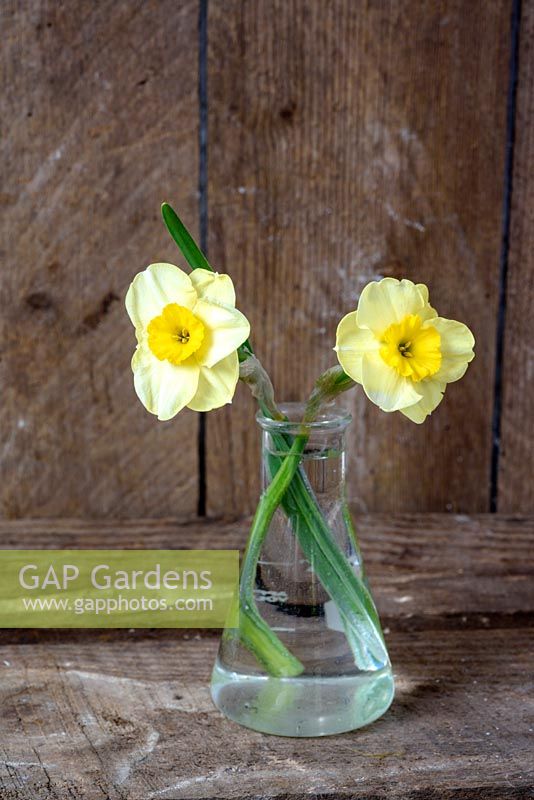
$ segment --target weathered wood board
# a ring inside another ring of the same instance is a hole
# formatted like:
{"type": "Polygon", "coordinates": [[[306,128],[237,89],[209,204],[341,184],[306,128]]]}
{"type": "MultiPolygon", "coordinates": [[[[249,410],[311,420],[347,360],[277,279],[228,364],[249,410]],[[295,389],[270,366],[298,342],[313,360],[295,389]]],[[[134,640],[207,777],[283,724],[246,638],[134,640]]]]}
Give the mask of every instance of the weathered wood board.
{"type": "MultiPolygon", "coordinates": [[[[169,631],[2,631],[0,635],[0,795],[7,800],[35,800],[73,798],[123,800],[214,798],[233,800],[264,797],[292,800],[315,798],[374,800],[503,800],[534,797],[534,774],[532,762],[532,593],[534,520],[491,516],[470,518],[446,515],[384,517],[371,515],[357,519],[369,573],[381,611],[397,679],[397,697],[391,709],[380,721],[358,732],[319,740],[284,739],[257,734],[224,720],[211,703],[207,684],[217,645],[217,632],[169,631]]],[[[242,546],[246,525],[192,524],[184,527],[170,521],[48,522],[19,520],[0,524],[0,547],[97,547],[112,543],[117,547],[242,546]]]]}
{"type": "MultiPolygon", "coordinates": [[[[489,515],[476,516],[427,514],[426,515],[356,515],[356,529],[371,582],[376,581],[380,588],[378,600],[382,619],[392,618],[404,628],[443,626],[485,625],[496,621],[503,626],[521,625],[524,616],[534,612],[534,595],[530,581],[534,551],[528,551],[534,541],[533,520],[489,515]],[[421,603],[417,590],[424,584],[425,606],[421,603]]],[[[62,549],[97,549],[101,547],[164,549],[184,548],[195,549],[244,548],[251,519],[228,523],[192,521],[185,526],[173,520],[59,520],[0,520],[0,547],[4,549],[33,548],[62,549]]]]}
{"type": "Polygon", "coordinates": [[[534,498],[532,479],[534,472],[534,353],[532,341],[534,282],[534,178],[533,174],[534,152],[534,3],[523,3],[519,45],[519,70],[517,90],[509,264],[506,291],[506,322],[504,338],[503,375],[503,398],[498,489],[498,509],[507,512],[524,512],[533,508],[534,498]]]}
{"type": "MultiPolygon", "coordinates": [[[[348,401],[354,415],[349,466],[351,497],[363,511],[483,511],[489,508],[494,352],[498,290],[509,52],[510,4],[502,0],[487,2],[356,3],[349,0],[294,2],[287,0],[251,3],[239,0],[211,0],[209,7],[209,247],[212,264],[235,277],[241,307],[249,314],[258,353],[273,376],[279,400],[301,400],[320,371],[336,362],[332,349],[338,320],[355,306],[359,292],[369,280],[382,276],[404,276],[427,283],[440,314],[468,322],[478,340],[477,357],[461,385],[449,387],[445,401],[429,422],[419,428],[398,414],[385,416],[359,392],[348,401]]],[[[252,511],[258,495],[258,433],[251,422],[254,407],[243,388],[233,407],[208,416],[208,506],[212,513],[238,514],[252,511]]]]}
{"type": "MultiPolygon", "coordinates": [[[[477,338],[477,357],[461,385],[449,387],[445,401],[430,421],[420,428],[398,415],[383,415],[357,391],[345,399],[355,418],[350,439],[349,492],[360,511],[489,510],[494,369],[509,73],[511,4],[503,0],[373,4],[338,0],[209,0],[207,98],[199,98],[199,0],[48,3],[44,0],[7,0],[0,8],[3,42],[0,115],[3,180],[0,192],[2,437],[0,511],[3,517],[92,515],[192,517],[196,511],[200,480],[207,480],[208,514],[237,518],[252,511],[259,492],[259,436],[248,391],[240,386],[234,405],[207,417],[207,475],[199,476],[197,415],[186,411],[170,424],[157,423],[136,401],[128,362],[135,340],[121,303],[131,277],[153,259],[181,261],[159,220],[159,202],[169,198],[194,232],[198,233],[199,99],[207,102],[209,249],[215,267],[233,274],[240,306],[252,320],[256,348],[274,378],[279,399],[300,399],[321,370],[335,361],[331,350],[337,320],[353,306],[364,283],[383,274],[426,280],[440,313],[468,321],[477,338]]],[[[532,286],[532,61],[533,3],[522,3],[503,377],[503,398],[497,505],[504,511],[530,511],[534,418],[530,334],[532,286]]]]}
{"type": "Polygon", "coordinates": [[[185,518],[197,512],[197,416],[188,411],[170,425],[159,423],[145,411],[135,397],[129,363],[136,341],[122,302],[131,278],[152,261],[177,259],[177,252],[158,217],[161,200],[175,201],[194,227],[197,219],[198,125],[197,80],[197,4],[194,0],[151,2],[121,0],[63,3],[8,1],[0,8],[2,35],[2,98],[0,102],[3,175],[0,199],[2,336],[0,429],[2,433],[0,513],[6,517],[33,516],[177,515],[185,518]],[[180,449],[187,453],[186,467],[180,449]]]}

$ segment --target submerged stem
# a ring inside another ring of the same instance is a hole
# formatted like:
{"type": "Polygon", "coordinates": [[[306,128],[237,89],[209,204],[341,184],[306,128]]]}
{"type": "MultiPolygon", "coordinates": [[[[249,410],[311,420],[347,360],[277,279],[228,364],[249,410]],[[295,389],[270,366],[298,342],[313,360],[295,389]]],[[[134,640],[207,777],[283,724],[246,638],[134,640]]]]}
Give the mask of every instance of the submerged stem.
{"type": "Polygon", "coordinates": [[[244,642],[273,675],[291,676],[300,674],[304,668],[300,661],[290,653],[279,638],[265,622],[258,612],[254,598],[254,586],[257,563],[265,536],[272,518],[291,482],[297,468],[308,437],[303,435],[296,437],[279,470],[260,500],[253,521],[246,551],[244,557],[240,583],[241,590],[240,615],[244,615],[244,620],[240,620],[240,632],[244,642]]]}
{"type": "MultiPolygon", "coordinates": [[[[254,587],[257,564],[263,542],[276,507],[281,506],[291,523],[303,552],[323,585],[338,608],[358,666],[365,670],[374,670],[388,659],[375,606],[365,583],[357,577],[332,535],[300,462],[308,437],[304,426],[314,421],[323,405],[354,384],[340,368],[335,367],[320,377],[305,409],[302,432],[294,437],[281,433],[271,434],[278,453],[286,453],[282,457],[271,455],[269,461],[270,484],[260,501],[254,519],[244,559],[241,580],[241,612],[244,616],[240,632],[242,641],[273,675],[296,675],[303,671],[303,665],[290,654],[274,631],[267,625],[257,610],[254,598],[254,587]],[[251,635],[252,625],[257,625],[257,636],[251,635]]],[[[285,419],[274,403],[272,386],[259,361],[255,357],[247,377],[264,415],[271,418],[285,419]]]]}

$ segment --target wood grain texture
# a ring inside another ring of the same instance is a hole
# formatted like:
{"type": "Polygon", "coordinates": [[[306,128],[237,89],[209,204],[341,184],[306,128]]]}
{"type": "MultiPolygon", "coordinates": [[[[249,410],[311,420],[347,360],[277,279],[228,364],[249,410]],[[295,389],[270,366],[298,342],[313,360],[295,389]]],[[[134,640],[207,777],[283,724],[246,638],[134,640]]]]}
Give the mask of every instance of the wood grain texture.
{"type": "MultiPolygon", "coordinates": [[[[354,516],[369,580],[380,589],[377,600],[383,622],[394,618],[396,627],[402,624],[403,629],[444,627],[485,627],[496,622],[507,627],[524,624],[534,612],[532,585],[534,578],[534,519],[486,515],[474,516],[433,514],[425,515],[404,514],[395,516],[374,514],[354,516]]],[[[129,548],[244,549],[251,520],[247,518],[227,524],[194,520],[185,525],[172,520],[18,520],[0,521],[0,548],[96,549],[100,547],[129,548]]]]}
{"type": "Polygon", "coordinates": [[[192,515],[197,511],[196,414],[186,412],[167,426],[155,421],[136,400],[129,363],[136,339],[122,302],[132,276],[152,261],[177,259],[177,252],[159,219],[159,204],[164,198],[176,203],[193,227],[197,216],[197,1],[118,0],[59,2],[9,0],[2,4],[2,158],[5,170],[2,185],[2,305],[1,514],[8,516],[192,515]],[[178,442],[187,455],[187,469],[179,455],[178,442]]]}
{"type": "MultiPolygon", "coordinates": [[[[209,245],[211,263],[232,275],[238,289],[238,304],[250,317],[256,348],[274,380],[279,399],[301,399],[318,373],[336,361],[332,349],[338,319],[354,307],[360,291],[369,280],[382,276],[404,276],[427,283],[441,315],[466,321],[478,340],[477,357],[464,381],[449,388],[443,405],[424,426],[416,426],[400,415],[384,415],[357,391],[347,400],[354,414],[349,465],[351,497],[362,511],[485,511],[489,506],[492,395],[504,159],[510,4],[504,0],[370,3],[282,0],[211,0],[209,7],[209,245]]],[[[254,406],[242,387],[234,407],[208,416],[208,507],[212,513],[238,516],[253,509],[258,495],[258,433],[252,420],[254,406]]]]}
{"type": "Polygon", "coordinates": [[[526,2],[523,6],[520,32],[519,71],[517,92],[509,262],[506,295],[507,302],[503,365],[503,392],[498,489],[498,510],[525,512],[534,508],[534,497],[531,478],[534,473],[534,354],[532,342],[532,330],[534,286],[534,179],[532,167],[534,159],[534,4],[526,2]]]}
{"type": "Polygon", "coordinates": [[[125,800],[215,798],[332,798],[436,800],[502,800],[531,797],[534,789],[529,732],[528,631],[491,630],[487,631],[404,633],[391,634],[387,640],[396,667],[397,699],[385,717],[364,730],[325,740],[295,740],[260,735],[226,721],[212,705],[207,685],[218,642],[212,638],[138,640],[130,634],[130,639],[0,646],[1,700],[0,789],[5,800],[39,800],[44,797],[125,800]]]}
{"type": "MultiPolygon", "coordinates": [[[[503,800],[533,797],[531,664],[533,607],[521,585],[533,569],[534,520],[491,516],[470,518],[447,515],[385,517],[370,515],[357,519],[377,599],[392,610],[386,634],[396,673],[397,697],[390,711],[375,724],[354,733],[318,740],[294,740],[261,735],[229,723],[212,706],[207,685],[217,646],[216,632],[170,631],[3,631],[0,636],[0,795],[7,800],[32,800],[70,798],[125,800],[216,798],[234,800],[264,797],[294,800],[323,797],[333,800],[503,800]],[[388,584],[417,598],[411,628],[406,628],[406,602],[390,602],[388,584]],[[510,623],[494,612],[500,606],[526,611],[521,624],[510,623]],[[448,610],[466,608],[464,627],[451,628],[448,610]],[[513,578],[500,593],[479,582],[483,574],[498,587],[507,576],[513,578]],[[487,622],[471,612],[474,607],[487,614],[487,622]]],[[[123,546],[127,541],[147,547],[212,543],[212,547],[241,544],[242,526],[203,524],[180,526],[170,520],[107,522],[17,520],[0,523],[0,547],[72,546],[123,546]]]]}

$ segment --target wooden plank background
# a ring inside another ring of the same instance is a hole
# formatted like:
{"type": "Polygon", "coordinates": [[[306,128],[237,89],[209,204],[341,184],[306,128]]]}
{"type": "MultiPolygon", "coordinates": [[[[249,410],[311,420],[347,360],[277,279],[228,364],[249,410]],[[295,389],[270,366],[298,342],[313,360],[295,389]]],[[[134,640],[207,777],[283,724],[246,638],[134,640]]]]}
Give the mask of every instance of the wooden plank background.
{"type": "Polygon", "coordinates": [[[196,230],[198,154],[197,65],[197,3],[154,0],[150,2],[44,2],[2,3],[3,75],[1,120],[4,175],[2,190],[2,403],[0,422],[3,446],[1,491],[4,516],[122,516],[196,513],[198,417],[189,411],[171,424],[156,424],[135,399],[129,363],[136,342],[122,302],[130,279],[151,261],[174,259],[175,249],[158,222],[160,199],[171,195],[196,230]],[[187,454],[186,469],[177,464],[178,443],[187,454]]]}
{"type": "MultiPolygon", "coordinates": [[[[419,1],[415,3],[293,2],[246,3],[211,0],[209,45],[210,129],[209,165],[210,253],[213,261],[236,278],[262,355],[281,399],[297,399],[309,390],[316,374],[336,362],[332,349],[338,320],[355,306],[358,293],[371,278],[390,275],[426,281],[442,315],[467,321],[479,342],[476,361],[462,385],[451,387],[442,408],[422,427],[398,415],[383,415],[358,389],[350,398],[353,415],[349,494],[363,510],[486,510],[489,496],[494,348],[498,290],[509,44],[509,3],[419,1]]],[[[257,496],[257,451],[249,414],[227,409],[208,418],[208,501],[213,514],[224,512],[230,496],[233,506],[250,512],[257,496]]]]}
{"type": "Polygon", "coordinates": [[[534,494],[532,490],[532,477],[534,473],[534,349],[532,333],[534,286],[534,84],[534,2],[528,2],[523,4],[520,36],[517,93],[517,104],[513,171],[510,248],[506,292],[506,310],[502,366],[503,374],[503,396],[498,503],[500,510],[508,512],[525,511],[534,507],[534,494]]]}
{"type": "Polygon", "coordinates": [[[397,415],[384,415],[356,392],[346,399],[354,415],[350,446],[350,496],[361,511],[488,511],[493,491],[498,509],[532,512],[533,361],[529,330],[532,301],[532,187],[528,169],[532,151],[533,1],[525,0],[519,25],[516,0],[424,0],[384,3],[347,0],[117,0],[58,2],[10,0],[2,5],[3,55],[1,117],[4,176],[0,198],[2,206],[1,512],[3,516],[194,517],[205,486],[207,515],[234,518],[250,513],[258,496],[258,438],[248,391],[240,387],[232,407],[208,415],[204,424],[190,411],[163,425],[145,413],[134,397],[128,361],[135,341],[121,302],[132,276],[152,260],[181,261],[158,220],[159,201],[171,200],[195,233],[204,232],[213,265],[236,279],[240,306],[250,318],[257,350],[273,377],[279,399],[297,399],[335,358],[331,351],[337,320],[355,305],[363,285],[375,276],[402,275],[427,282],[440,313],[467,321],[477,337],[477,357],[464,381],[450,388],[440,410],[421,428],[397,415]],[[503,209],[511,212],[510,236],[503,236],[503,209]]]}

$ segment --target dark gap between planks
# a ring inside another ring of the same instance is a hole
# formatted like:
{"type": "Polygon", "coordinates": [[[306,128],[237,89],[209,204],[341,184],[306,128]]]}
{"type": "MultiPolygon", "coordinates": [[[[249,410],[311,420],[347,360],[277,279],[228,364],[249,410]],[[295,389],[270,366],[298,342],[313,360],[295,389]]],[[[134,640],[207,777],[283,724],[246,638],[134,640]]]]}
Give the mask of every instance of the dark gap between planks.
{"type": "MultiPolygon", "coordinates": [[[[198,34],[199,38],[198,81],[199,121],[199,173],[198,178],[200,246],[204,253],[208,255],[208,168],[207,164],[208,124],[207,58],[208,30],[208,0],[199,0],[198,34]]],[[[206,517],[207,482],[206,451],[206,413],[199,413],[198,443],[198,503],[197,508],[198,516],[206,517]]]]}
{"type": "Polygon", "coordinates": [[[507,98],[506,146],[503,194],[501,253],[500,260],[495,359],[494,398],[492,421],[492,437],[490,479],[490,495],[489,502],[490,512],[495,513],[498,509],[498,479],[501,444],[502,392],[502,377],[507,295],[507,283],[510,241],[511,208],[513,185],[513,165],[516,123],[516,111],[521,13],[521,0],[512,0],[509,75],[509,81],[507,98]]]}

